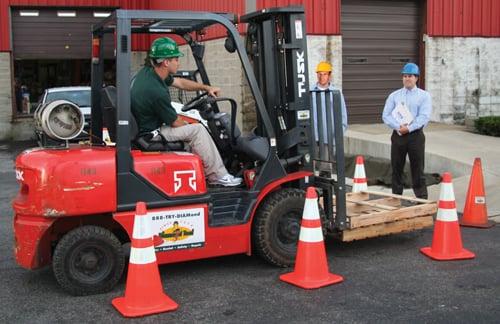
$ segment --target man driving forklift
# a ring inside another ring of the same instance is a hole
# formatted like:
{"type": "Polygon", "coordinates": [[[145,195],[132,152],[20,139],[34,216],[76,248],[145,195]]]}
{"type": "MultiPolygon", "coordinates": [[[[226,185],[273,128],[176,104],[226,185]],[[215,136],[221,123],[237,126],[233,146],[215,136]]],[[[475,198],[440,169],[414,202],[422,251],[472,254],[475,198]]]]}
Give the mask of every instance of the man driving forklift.
{"type": "Polygon", "coordinates": [[[154,137],[161,136],[168,142],[182,141],[188,144],[192,151],[202,159],[206,178],[212,184],[227,186],[239,186],[243,179],[229,174],[225,167],[215,144],[205,127],[200,123],[188,123],[178,116],[171,103],[171,99],[168,87],[172,86],[187,91],[205,91],[211,96],[216,97],[221,89],[182,78],[175,78],[171,75],[176,73],[179,67],[179,57],[183,56],[178,47],[177,43],[169,37],[162,37],[153,41],[148,56],[149,63],[140,70],[133,81],[131,89],[131,109],[139,128],[139,136],[151,133],[154,137]]]}

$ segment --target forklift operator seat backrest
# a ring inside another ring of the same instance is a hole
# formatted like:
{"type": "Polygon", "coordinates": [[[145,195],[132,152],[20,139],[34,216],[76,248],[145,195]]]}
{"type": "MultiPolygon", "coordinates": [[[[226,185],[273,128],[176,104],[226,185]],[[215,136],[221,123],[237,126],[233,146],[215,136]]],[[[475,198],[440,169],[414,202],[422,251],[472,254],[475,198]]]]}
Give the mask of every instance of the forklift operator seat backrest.
{"type": "MultiPolygon", "coordinates": [[[[112,142],[116,142],[116,138],[117,104],[117,96],[116,87],[112,86],[107,86],[102,89],[101,100],[102,109],[103,115],[104,127],[107,128],[112,142]]],[[[138,127],[134,117],[131,112],[129,116],[130,138],[132,142],[135,139],[138,133],[138,127]]]]}
{"type": "MultiPolygon", "coordinates": [[[[129,117],[129,134],[132,147],[139,149],[142,151],[181,151],[185,150],[183,141],[168,142],[161,136],[159,140],[156,140],[149,134],[145,136],[138,136],[139,130],[137,123],[131,111],[129,117]]],[[[116,143],[117,105],[117,97],[116,88],[113,86],[108,86],[102,89],[102,93],[101,100],[103,113],[104,127],[107,127],[112,141],[116,143]]]]}

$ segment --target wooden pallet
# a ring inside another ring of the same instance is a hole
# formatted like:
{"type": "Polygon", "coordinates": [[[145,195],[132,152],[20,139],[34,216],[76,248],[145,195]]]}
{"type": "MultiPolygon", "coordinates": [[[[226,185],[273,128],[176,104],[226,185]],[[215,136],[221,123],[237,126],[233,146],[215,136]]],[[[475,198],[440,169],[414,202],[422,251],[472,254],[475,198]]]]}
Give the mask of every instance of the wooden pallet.
{"type": "Polygon", "coordinates": [[[357,193],[349,193],[346,195],[347,205],[347,218],[348,228],[341,233],[341,237],[342,241],[350,241],[379,236],[421,229],[433,225],[433,216],[437,211],[437,203],[434,201],[379,192],[368,191],[357,193]]]}

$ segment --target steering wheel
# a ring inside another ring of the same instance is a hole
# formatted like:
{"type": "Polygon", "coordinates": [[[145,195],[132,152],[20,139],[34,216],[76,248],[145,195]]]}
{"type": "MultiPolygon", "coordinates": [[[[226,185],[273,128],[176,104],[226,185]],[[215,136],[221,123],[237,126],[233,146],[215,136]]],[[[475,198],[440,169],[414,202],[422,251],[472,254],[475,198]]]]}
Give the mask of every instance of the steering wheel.
{"type": "Polygon", "coordinates": [[[206,102],[210,97],[208,93],[208,92],[205,91],[195,97],[185,104],[181,111],[186,112],[193,109],[197,108],[199,106],[204,106],[206,102]]]}

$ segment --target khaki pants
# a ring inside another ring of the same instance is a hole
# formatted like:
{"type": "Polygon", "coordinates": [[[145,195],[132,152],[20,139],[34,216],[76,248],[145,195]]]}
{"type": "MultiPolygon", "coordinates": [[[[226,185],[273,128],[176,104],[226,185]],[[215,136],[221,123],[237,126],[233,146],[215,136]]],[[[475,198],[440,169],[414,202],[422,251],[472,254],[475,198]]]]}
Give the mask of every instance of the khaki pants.
{"type": "Polygon", "coordinates": [[[227,174],[228,173],[224,165],[216,146],[208,132],[202,124],[196,123],[198,124],[191,124],[180,127],[161,126],[160,131],[167,141],[182,141],[187,143],[191,148],[192,152],[198,155],[202,159],[205,172],[205,176],[209,181],[213,181],[227,174]]]}

